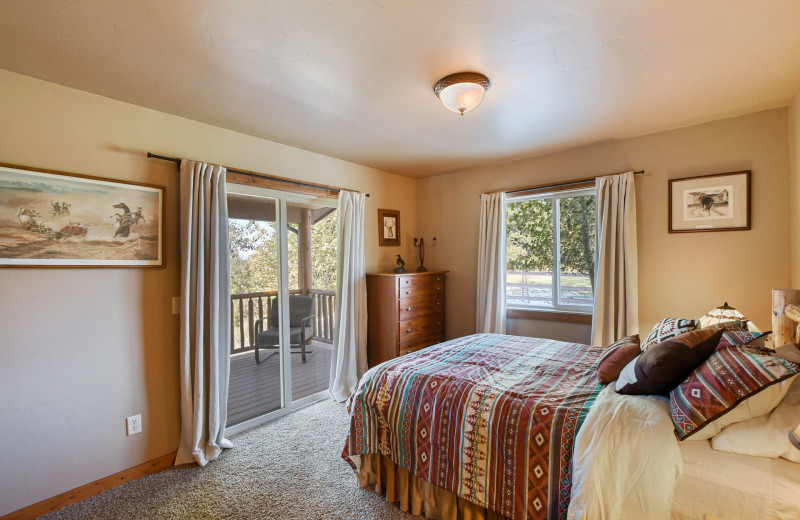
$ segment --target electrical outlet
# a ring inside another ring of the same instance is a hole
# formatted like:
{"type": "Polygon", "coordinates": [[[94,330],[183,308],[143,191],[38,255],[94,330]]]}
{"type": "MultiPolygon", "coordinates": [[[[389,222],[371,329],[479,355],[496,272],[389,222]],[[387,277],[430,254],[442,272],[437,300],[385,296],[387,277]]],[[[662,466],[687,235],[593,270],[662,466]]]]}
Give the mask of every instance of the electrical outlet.
{"type": "Polygon", "coordinates": [[[173,297],[172,300],[172,315],[176,315],[180,313],[181,303],[181,298],[179,297],[173,297]]]}
{"type": "Polygon", "coordinates": [[[141,414],[137,414],[126,418],[127,434],[128,436],[140,433],[142,432],[142,425],[141,414]]]}

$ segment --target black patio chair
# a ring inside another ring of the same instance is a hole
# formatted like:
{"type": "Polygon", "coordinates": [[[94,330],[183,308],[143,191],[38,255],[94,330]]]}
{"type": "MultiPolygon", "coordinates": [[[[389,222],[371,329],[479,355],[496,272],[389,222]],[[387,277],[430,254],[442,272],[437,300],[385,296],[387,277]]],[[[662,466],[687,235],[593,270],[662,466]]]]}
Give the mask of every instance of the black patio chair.
{"type": "MultiPolygon", "coordinates": [[[[302,362],[306,363],[306,354],[311,352],[306,352],[307,332],[311,325],[313,303],[313,297],[302,295],[289,295],[290,327],[289,331],[290,339],[290,348],[301,348],[302,362]]],[[[255,322],[255,357],[257,365],[262,362],[259,351],[263,349],[268,350],[277,350],[279,346],[280,331],[278,314],[279,310],[277,298],[270,298],[270,315],[255,322]],[[267,328],[263,329],[266,322],[267,328]]]]}

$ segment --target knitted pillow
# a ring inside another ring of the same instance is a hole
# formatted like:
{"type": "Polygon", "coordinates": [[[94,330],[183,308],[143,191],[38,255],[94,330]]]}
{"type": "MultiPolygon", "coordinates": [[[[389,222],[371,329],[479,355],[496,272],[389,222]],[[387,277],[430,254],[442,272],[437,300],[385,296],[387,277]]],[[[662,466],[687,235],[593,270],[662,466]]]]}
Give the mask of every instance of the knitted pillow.
{"type": "Polygon", "coordinates": [[[715,425],[697,438],[709,438],[729,424],[753,418],[768,413],[777,406],[788,389],[788,385],[782,385],[773,392],[770,387],[779,384],[800,372],[800,365],[770,355],[768,350],[754,347],[733,345],[716,351],[687,378],[669,393],[671,413],[677,436],[682,440],[695,434],[710,425],[715,425]],[[725,415],[734,410],[741,409],[747,413],[725,415]],[[749,406],[750,401],[757,402],[753,406],[749,406]]]}
{"type": "Polygon", "coordinates": [[[655,345],[660,343],[665,340],[689,331],[695,330],[698,322],[688,319],[670,318],[666,318],[659,321],[641,344],[641,351],[644,352],[655,345]]]}

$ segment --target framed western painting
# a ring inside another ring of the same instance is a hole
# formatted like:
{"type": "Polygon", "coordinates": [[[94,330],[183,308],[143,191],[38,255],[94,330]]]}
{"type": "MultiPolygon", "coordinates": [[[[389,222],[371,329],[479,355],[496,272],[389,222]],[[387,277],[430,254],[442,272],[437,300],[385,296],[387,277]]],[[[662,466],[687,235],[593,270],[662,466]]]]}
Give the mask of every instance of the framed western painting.
{"type": "Polygon", "coordinates": [[[399,211],[382,209],[378,209],[379,246],[400,246],[400,215],[399,211]]]}
{"type": "Polygon", "coordinates": [[[0,164],[0,267],[161,267],[165,265],[164,242],[164,187],[121,181],[115,181],[83,175],[0,164]]]}
{"type": "Polygon", "coordinates": [[[750,182],[751,172],[747,171],[733,172],[669,180],[669,233],[716,231],[748,230],[751,226],[750,182]]]}

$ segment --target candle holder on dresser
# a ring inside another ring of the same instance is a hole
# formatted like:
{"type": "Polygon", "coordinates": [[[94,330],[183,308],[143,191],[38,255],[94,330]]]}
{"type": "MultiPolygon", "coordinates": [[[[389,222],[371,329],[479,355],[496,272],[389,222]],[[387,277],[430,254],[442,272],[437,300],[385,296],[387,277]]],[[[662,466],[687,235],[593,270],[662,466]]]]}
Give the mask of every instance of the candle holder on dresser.
{"type": "Polygon", "coordinates": [[[433,237],[432,241],[429,245],[425,243],[424,238],[420,237],[421,238],[413,238],[413,246],[419,248],[420,265],[416,271],[419,272],[427,272],[427,269],[424,265],[425,251],[425,247],[434,247],[436,244],[436,237],[433,237]]]}

